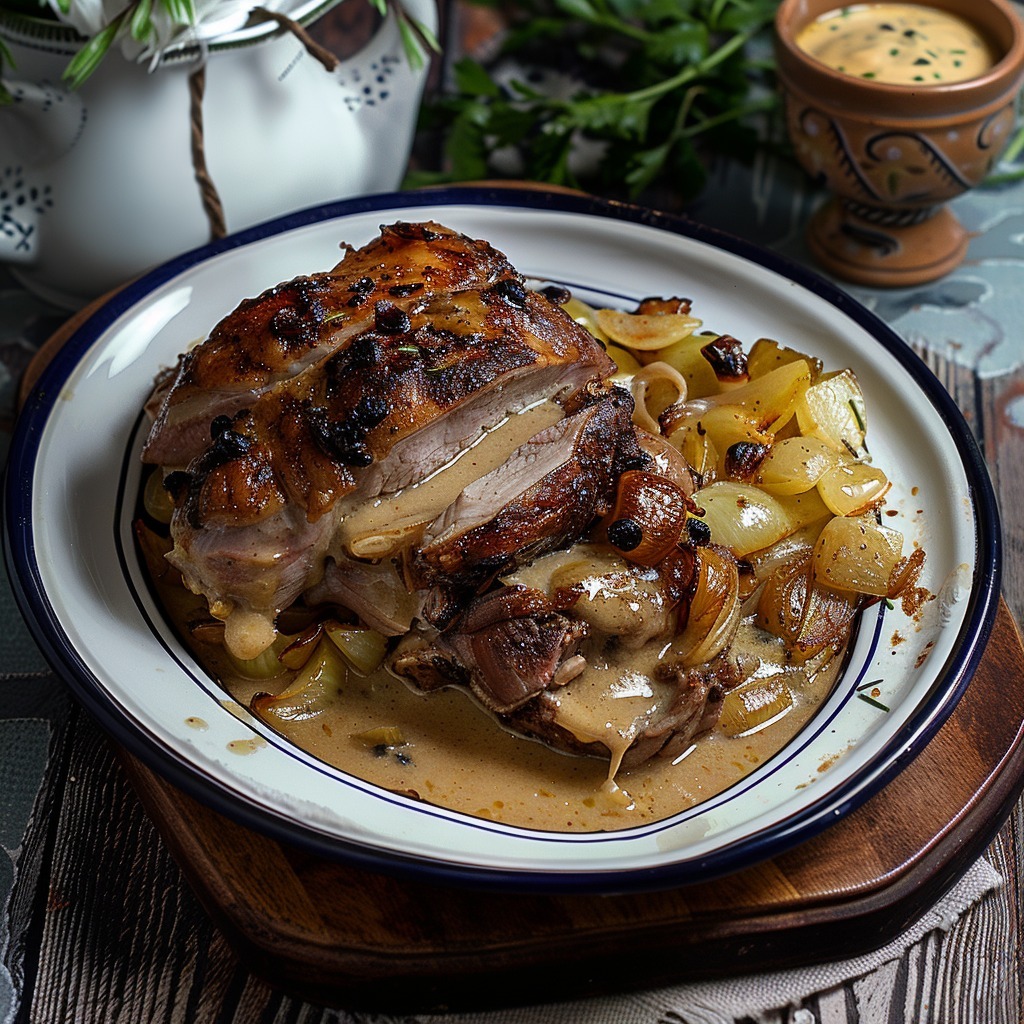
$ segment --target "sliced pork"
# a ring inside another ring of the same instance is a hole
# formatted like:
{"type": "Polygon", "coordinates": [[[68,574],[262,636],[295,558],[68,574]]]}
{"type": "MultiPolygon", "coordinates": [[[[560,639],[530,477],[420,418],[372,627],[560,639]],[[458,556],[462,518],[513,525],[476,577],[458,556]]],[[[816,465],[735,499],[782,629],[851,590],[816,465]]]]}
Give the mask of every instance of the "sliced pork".
{"type": "Polygon", "coordinates": [[[513,452],[504,464],[470,484],[427,529],[416,553],[416,567],[425,583],[473,586],[510,568],[571,543],[585,533],[596,516],[608,509],[619,473],[648,459],[638,445],[631,419],[632,401],[628,394],[612,387],[593,397],[593,403],[537,434],[513,452]]]}

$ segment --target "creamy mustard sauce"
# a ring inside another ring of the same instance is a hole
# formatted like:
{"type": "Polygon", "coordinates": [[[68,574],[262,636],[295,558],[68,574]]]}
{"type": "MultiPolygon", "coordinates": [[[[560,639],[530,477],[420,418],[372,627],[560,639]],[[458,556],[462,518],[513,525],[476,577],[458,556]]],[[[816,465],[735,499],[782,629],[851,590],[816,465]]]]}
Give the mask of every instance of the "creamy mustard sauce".
{"type": "MultiPolygon", "coordinates": [[[[463,691],[454,688],[423,694],[382,668],[364,677],[352,670],[294,719],[264,711],[264,720],[289,741],[323,761],[372,784],[477,817],[554,832],[614,831],[664,819],[727,789],[790,742],[811,717],[834,685],[840,658],[794,671],[785,668],[779,645],[745,621],[733,647],[761,658],[760,675],[786,672],[794,702],[788,712],[748,735],[729,736],[721,726],[701,737],[675,760],[658,756],[635,768],[619,770],[610,781],[608,759],[565,754],[510,732],[463,691]],[[380,735],[400,736],[402,743],[390,745],[375,741],[380,735]]],[[[669,687],[655,678],[654,671],[668,644],[659,638],[632,650],[622,648],[594,664],[561,692],[560,722],[608,744],[616,758],[661,702],[669,699],[669,687]]],[[[223,703],[241,713],[257,694],[285,692],[295,673],[259,680],[240,675],[222,646],[191,641],[186,623],[204,611],[203,602],[181,587],[157,584],[168,614],[205,667],[233,697],[223,703]]],[[[257,754],[262,740],[247,744],[237,741],[230,747],[234,753],[257,754]]]]}
{"type": "Polygon", "coordinates": [[[796,37],[797,46],[824,64],[848,75],[890,84],[917,85],[937,85],[967,80],[983,74],[997,62],[998,55],[992,46],[970,22],[944,10],[916,4],[894,3],[849,5],[826,13],[801,30],[796,37]]]}
{"type": "MultiPolygon", "coordinates": [[[[744,777],[792,739],[825,697],[834,682],[837,659],[811,679],[793,692],[794,703],[789,713],[754,734],[730,738],[719,728],[698,739],[687,753],[674,761],[660,756],[632,769],[621,769],[610,783],[608,760],[560,753],[532,740],[512,734],[462,691],[451,689],[423,695],[382,669],[364,678],[351,671],[338,690],[313,716],[299,721],[276,720],[271,723],[287,739],[326,762],[372,784],[477,817],[538,829],[561,832],[618,830],[665,818],[715,795],[744,777]],[[403,738],[402,745],[385,746],[371,741],[383,729],[403,738]]],[[[667,699],[667,687],[647,674],[658,650],[634,653],[627,673],[613,678],[611,688],[576,690],[573,717],[578,722],[611,722],[617,713],[619,728],[598,726],[601,738],[627,728],[624,720],[647,719],[652,703],[644,693],[667,699]]],[[[282,680],[248,681],[226,669],[220,673],[223,684],[245,706],[256,693],[284,686],[282,680]]],[[[609,681],[607,669],[591,674],[590,683],[609,681]]],[[[580,679],[565,688],[569,693],[580,679]]]]}

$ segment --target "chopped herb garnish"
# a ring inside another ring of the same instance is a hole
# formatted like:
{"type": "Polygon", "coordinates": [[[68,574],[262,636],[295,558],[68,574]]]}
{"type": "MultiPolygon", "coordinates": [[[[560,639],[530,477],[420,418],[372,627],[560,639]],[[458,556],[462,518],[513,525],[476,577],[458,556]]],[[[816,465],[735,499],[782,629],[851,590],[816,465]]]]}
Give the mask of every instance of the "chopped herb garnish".
{"type": "Polygon", "coordinates": [[[862,77],[866,79],[874,79],[876,76],[875,72],[868,71],[862,73],[862,77]]]}
{"type": "Polygon", "coordinates": [[[876,679],[869,682],[862,684],[856,688],[858,692],[860,692],[879,685],[884,681],[881,679],[876,679]]]}
{"type": "Polygon", "coordinates": [[[859,428],[862,433],[866,433],[866,424],[855,400],[852,398],[847,400],[859,428]]]}
{"type": "Polygon", "coordinates": [[[862,693],[857,693],[858,698],[885,712],[889,712],[890,708],[881,702],[866,694],[862,693]]]}

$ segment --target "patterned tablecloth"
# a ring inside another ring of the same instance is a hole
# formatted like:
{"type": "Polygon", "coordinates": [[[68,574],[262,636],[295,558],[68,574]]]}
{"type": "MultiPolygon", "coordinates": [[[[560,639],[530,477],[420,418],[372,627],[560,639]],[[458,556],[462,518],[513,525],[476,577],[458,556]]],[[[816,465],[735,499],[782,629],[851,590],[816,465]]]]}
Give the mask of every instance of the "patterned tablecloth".
{"type": "MultiPolygon", "coordinates": [[[[140,1004],[133,988],[157,960],[147,945],[147,929],[162,931],[169,944],[162,965],[185,938],[155,915],[176,912],[175,929],[213,950],[218,940],[182,888],[173,865],[157,856],[155,874],[132,883],[122,894],[104,873],[111,869],[104,847],[85,833],[108,828],[116,801],[128,798],[115,763],[38,652],[17,609],[6,577],[0,577],[0,837],[5,855],[0,860],[0,1024],[14,1019],[120,1021],[118,1007],[140,1004]],[[91,889],[105,884],[119,923],[116,936],[110,921],[82,921],[73,915],[74,900],[89,900],[91,889]],[[56,976],[84,951],[106,961],[75,969],[104,979],[56,976]],[[72,791],[86,776],[98,794],[86,799],[72,791]],[[82,806],[100,820],[84,820],[82,806]]],[[[849,288],[852,294],[884,319],[915,348],[982,381],[1001,376],[1019,378],[1024,350],[1024,181],[976,191],[955,203],[957,213],[974,236],[966,264],[943,280],[930,285],[889,291],[849,288]]],[[[751,167],[719,166],[707,194],[692,209],[692,216],[807,261],[801,235],[815,197],[793,171],[767,158],[751,167]]],[[[5,459],[14,418],[17,383],[37,348],[65,316],[32,297],[0,269],[0,459],[5,459]]],[[[253,1002],[249,1017],[243,1003],[256,991],[248,980],[237,974],[219,985],[234,986],[234,1008],[215,1019],[255,1020],[257,1006],[267,1019],[300,1019],[300,1007],[286,1000],[253,1002]]],[[[1005,397],[1005,429],[1024,430],[1023,389],[1005,397]]],[[[192,1013],[174,1017],[154,995],[159,1012],[145,1019],[214,1019],[200,1014],[201,998],[192,992],[192,1013]]],[[[1020,620],[1020,567],[1010,563],[1007,599],[1020,620]]],[[[140,830],[139,845],[158,842],[138,818],[116,818],[140,830]]],[[[1008,544],[1009,559],[1019,559],[1020,549],[1008,544]]],[[[1009,526],[1017,535],[1021,514],[1009,526]]],[[[990,427],[975,422],[979,436],[990,427]]]]}

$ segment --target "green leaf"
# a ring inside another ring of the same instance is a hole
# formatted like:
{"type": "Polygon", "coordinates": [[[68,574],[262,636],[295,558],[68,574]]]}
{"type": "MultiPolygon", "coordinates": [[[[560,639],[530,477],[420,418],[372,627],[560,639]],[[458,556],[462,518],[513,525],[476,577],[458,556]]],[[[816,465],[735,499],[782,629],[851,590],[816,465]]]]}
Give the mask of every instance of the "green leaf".
{"type": "Polygon", "coordinates": [[[139,42],[144,42],[149,36],[153,30],[152,17],[152,0],[139,0],[132,11],[130,21],[130,33],[132,38],[139,42]]]}
{"type": "Polygon", "coordinates": [[[123,23],[124,15],[108,25],[85,44],[72,59],[63,71],[63,77],[73,89],[79,87],[95,70],[112,45],[123,23]]]}
{"type": "Polygon", "coordinates": [[[398,18],[398,25],[403,48],[407,62],[412,70],[421,70],[425,64],[425,58],[418,38],[413,28],[405,18],[398,18]]]}
{"type": "Polygon", "coordinates": [[[195,10],[193,0],[158,0],[170,19],[175,25],[186,26],[195,23],[195,10]]]}
{"type": "Polygon", "coordinates": [[[417,19],[410,18],[409,20],[416,33],[429,49],[439,54],[443,51],[440,43],[432,29],[425,23],[417,19]]]}
{"type": "Polygon", "coordinates": [[[612,196],[635,196],[655,187],[667,187],[676,196],[691,198],[705,182],[707,156],[727,149],[749,159],[763,143],[753,126],[767,122],[779,103],[770,79],[770,26],[777,0],[519,0],[513,8],[493,0],[470,1],[502,10],[509,25],[502,44],[502,58],[511,57],[523,71],[520,80],[496,79],[484,65],[460,61],[453,76],[455,92],[429,102],[430,113],[421,120],[445,132],[448,166],[475,177],[504,166],[507,173],[552,183],[575,184],[576,151],[582,140],[600,143],[600,159],[586,163],[587,185],[612,196]],[[578,85],[574,95],[548,93],[548,77],[531,78],[531,70],[555,68],[578,85]],[[512,166],[503,159],[511,148],[521,156],[521,166],[512,166]]]}
{"type": "Polygon", "coordinates": [[[468,109],[452,123],[446,147],[446,151],[453,176],[458,180],[474,180],[488,177],[489,173],[488,151],[485,132],[473,109],[468,109]]]}
{"type": "Polygon", "coordinates": [[[599,15],[593,4],[585,0],[554,0],[555,6],[563,13],[572,18],[577,18],[586,21],[597,19],[599,15]]]}
{"type": "Polygon", "coordinates": [[[664,166],[667,157],[671,149],[671,143],[665,143],[650,149],[636,151],[631,158],[625,177],[625,181],[629,190],[630,196],[634,198],[647,188],[651,186],[664,166]]]}
{"type": "Polygon", "coordinates": [[[698,63],[707,55],[709,48],[709,35],[707,26],[702,24],[680,23],[659,33],[646,50],[649,59],[657,63],[679,68],[698,63]]]}
{"type": "Polygon", "coordinates": [[[580,129],[599,135],[607,134],[616,137],[642,139],[646,136],[648,122],[655,99],[637,100],[627,95],[605,94],[575,101],[569,105],[568,111],[580,129]]]}
{"type": "Polygon", "coordinates": [[[552,184],[573,186],[578,184],[569,169],[569,158],[571,153],[572,137],[570,133],[561,131],[553,123],[548,130],[537,133],[527,151],[527,177],[534,180],[544,181],[552,184]]]}
{"type": "Polygon", "coordinates": [[[453,70],[455,86],[459,92],[470,96],[487,97],[498,97],[502,94],[500,87],[494,82],[481,64],[469,58],[464,58],[455,63],[453,70]]]}
{"type": "Polygon", "coordinates": [[[529,109],[521,109],[506,103],[491,105],[487,126],[494,148],[519,144],[536,129],[538,120],[537,112],[529,109]]]}

